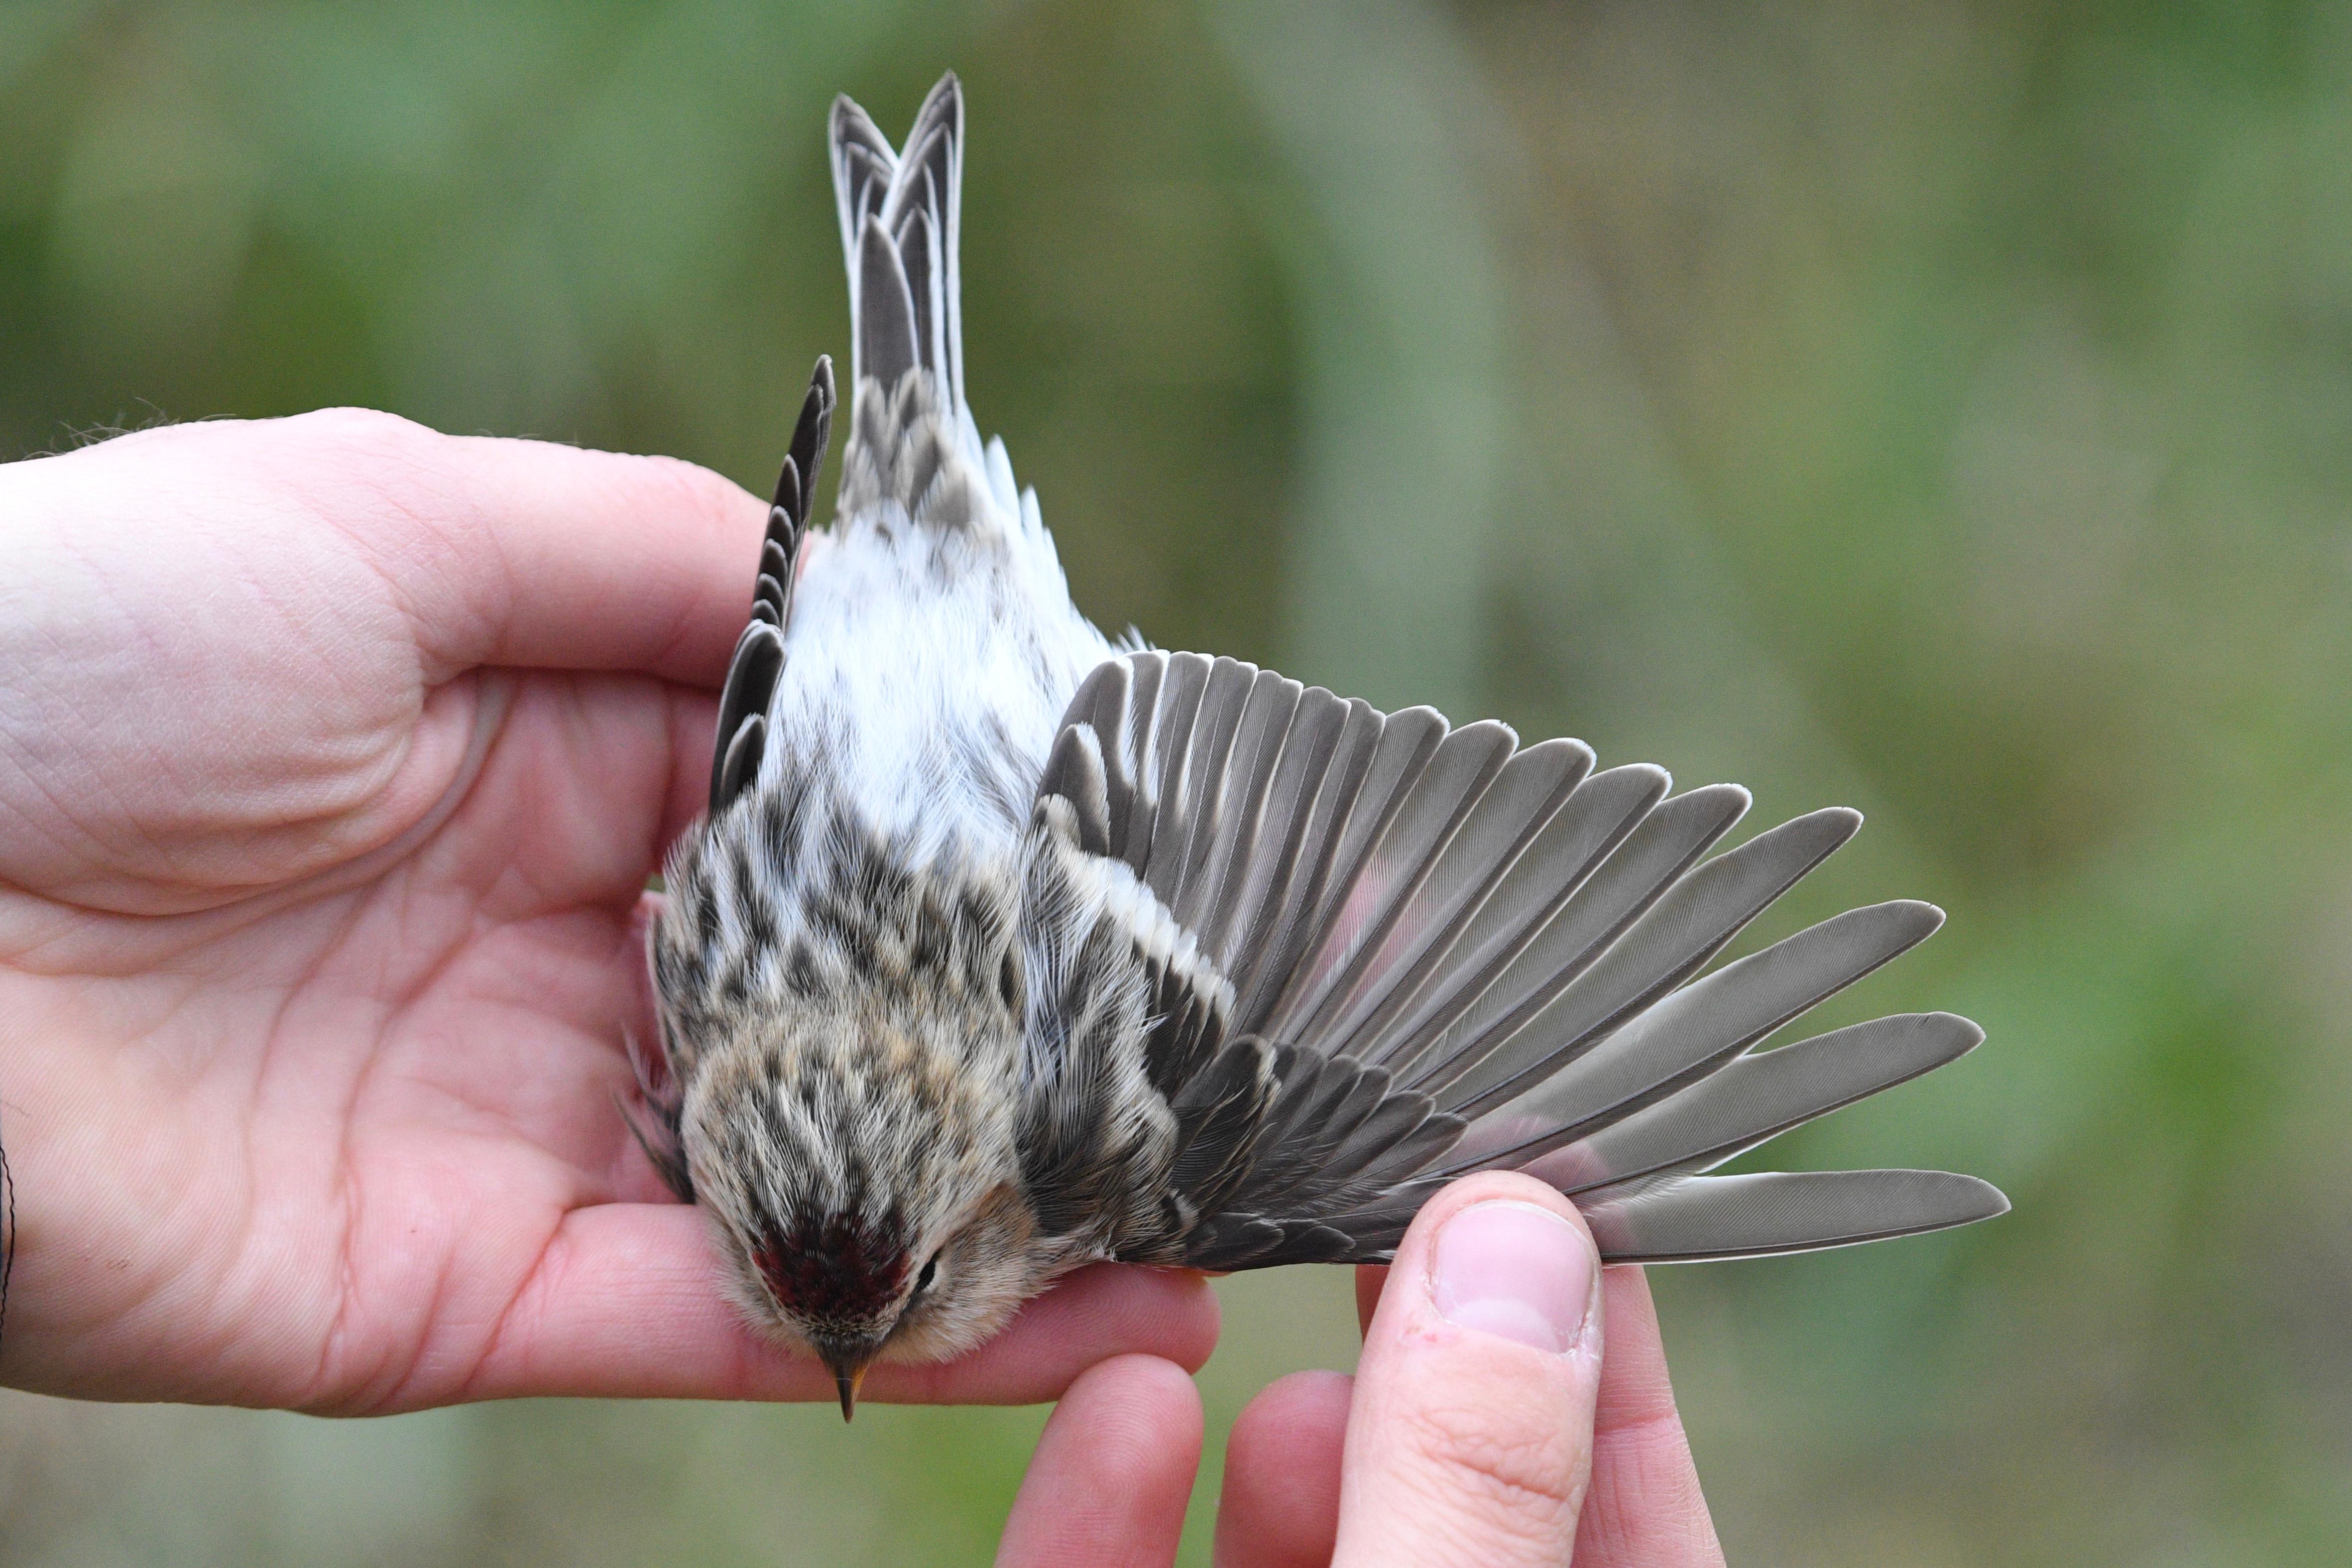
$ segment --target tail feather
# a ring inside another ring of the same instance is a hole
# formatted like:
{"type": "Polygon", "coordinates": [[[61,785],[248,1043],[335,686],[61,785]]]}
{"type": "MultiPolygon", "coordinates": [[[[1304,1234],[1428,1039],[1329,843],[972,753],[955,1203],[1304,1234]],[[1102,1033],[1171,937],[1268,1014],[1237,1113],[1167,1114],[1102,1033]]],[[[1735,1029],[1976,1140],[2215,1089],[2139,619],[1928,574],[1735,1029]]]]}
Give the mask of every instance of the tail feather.
{"type": "Polygon", "coordinates": [[[963,113],[960,82],[950,72],[929,94],[901,152],[893,148],[861,108],[845,97],[835,101],[831,128],[832,157],[843,245],[851,281],[854,384],[872,380],[887,393],[910,370],[922,369],[936,377],[950,411],[963,405],[958,262],[963,113]]]}
{"type": "Polygon", "coordinates": [[[866,514],[887,522],[900,516],[920,528],[950,531],[975,530],[978,537],[1021,525],[1029,505],[1017,491],[1003,453],[984,448],[964,400],[958,254],[963,130],[961,88],[950,73],[929,94],[901,149],[894,149],[862,109],[845,98],[836,100],[831,126],[832,163],[850,292],[852,321],[852,414],[838,510],[845,520],[866,514]]]}
{"type": "Polygon", "coordinates": [[[901,253],[878,223],[867,220],[852,266],[858,281],[853,356],[858,371],[858,391],[862,402],[866,381],[874,378],[881,387],[895,386],[907,371],[916,368],[920,343],[913,282],[901,253]]]}

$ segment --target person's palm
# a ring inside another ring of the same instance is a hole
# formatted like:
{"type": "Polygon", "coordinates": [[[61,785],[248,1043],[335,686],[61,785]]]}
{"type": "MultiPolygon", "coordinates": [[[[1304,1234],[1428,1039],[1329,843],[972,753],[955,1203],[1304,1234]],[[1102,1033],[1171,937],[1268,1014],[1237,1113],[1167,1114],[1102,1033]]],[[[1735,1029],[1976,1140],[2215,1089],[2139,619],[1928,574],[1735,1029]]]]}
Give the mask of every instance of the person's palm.
{"type": "MultiPolygon", "coordinates": [[[[78,1396],[215,1401],[359,1413],[530,1393],[829,1398],[830,1378],[757,1341],[735,1314],[700,1215],[667,1198],[614,1102],[630,1085],[622,1033],[651,1028],[641,953],[646,874],[705,792],[715,680],[743,617],[764,509],[733,486],[690,466],[515,442],[450,440],[383,416],[342,412],[269,424],[158,430],[55,460],[0,467],[0,1132],[19,1178],[22,1252],[0,1347],[0,1383],[78,1396]]],[[[1595,1388],[1523,1347],[1470,1342],[1428,1321],[1431,1236],[1445,1214],[1525,1178],[1486,1175],[1423,1211],[1356,1396],[1331,1373],[1284,1379],[1244,1413],[1229,1458],[1217,1555],[1234,1567],[1413,1561],[1433,1530],[1465,1560],[1620,1563],[1718,1563],[1636,1270],[1611,1291],[1611,1371],[1595,1388]]],[[[1215,1305],[1199,1277],[1104,1267],[1073,1277],[971,1358],[940,1369],[877,1369],[868,1397],[1061,1400],[1008,1520],[1001,1564],[1173,1561],[1202,1436],[1194,1369],[1215,1338],[1215,1305]]],[[[1574,1216],[1558,1195],[1535,1186],[1515,1196],[1574,1216]]]]}
{"type": "MultiPolygon", "coordinates": [[[[646,875],[706,787],[713,681],[742,618],[765,508],[691,466],[513,442],[449,440],[386,416],[341,412],[274,424],[163,430],[0,472],[0,1127],[24,1191],[21,1263],[0,1363],[7,1382],[64,1393],[375,1411],[528,1392],[821,1396],[823,1376],[753,1340],[734,1314],[698,1215],[667,1200],[614,1105],[629,1081],[622,1030],[647,1027],[639,919],[646,875]]],[[[1197,1365],[1213,1336],[1213,1308],[1197,1279],[1108,1268],[1080,1276],[965,1364],[876,1374],[873,1397],[1045,1398],[1104,1355],[1144,1348],[1197,1365]]]]}

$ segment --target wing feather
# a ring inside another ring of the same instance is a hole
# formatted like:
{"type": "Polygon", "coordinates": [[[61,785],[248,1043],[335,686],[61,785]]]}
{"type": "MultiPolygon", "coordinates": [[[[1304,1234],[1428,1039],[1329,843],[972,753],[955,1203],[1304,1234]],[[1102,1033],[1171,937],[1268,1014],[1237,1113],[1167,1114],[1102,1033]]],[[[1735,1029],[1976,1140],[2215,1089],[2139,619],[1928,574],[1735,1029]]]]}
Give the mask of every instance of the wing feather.
{"type": "Polygon", "coordinates": [[[769,714],[784,665],[783,629],[788,619],[797,552],[807,528],[809,496],[828,447],[835,392],[830,358],[819,357],[780,475],[761,552],[750,616],[737,644],[722,689],[715,742],[709,809],[714,818],[756,781],[764,753],[769,714]]]}
{"type": "Polygon", "coordinates": [[[1933,1231],[1997,1216],[2011,1206],[2000,1192],[1976,1177],[1934,1171],[1874,1170],[1699,1176],[1620,1192],[1605,1189],[1579,1198],[1605,1260],[1615,1262],[1666,1262],[1782,1255],[1933,1231]]]}
{"type": "Polygon", "coordinates": [[[1543,1157],[1530,1166],[1569,1194],[1667,1171],[1696,1173],[1714,1168],[1804,1122],[1955,1060],[1983,1040],[1982,1030],[1967,1019],[1942,1013],[1895,1015],[1774,1049],[1744,1055],[1689,1089],[1543,1157]]]}
{"type": "Polygon", "coordinates": [[[1747,791],[1716,784],[1673,796],[1661,769],[1594,770],[1591,750],[1567,740],[1526,746],[1497,722],[1452,728],[1428,709],[1389,715],[1233,660],[1147,651],[1106,663],[1076,693],[1042,784],[1085,851],[1131,869],[1162,917],[1192,939],[1190,965],[1152,969],[1151,1079],[1168,1091],[1180,1128],[1169,1186],[1190,1219],[1176,1253],[1202,1268],[1386,1257],[1429,1192],[1471,1169],[1528,1168],[1609,1218],[1608,1256],[1663,1259],[1795,1250],[1957,1224],[1992,1213],[1999,1195],[1969,1177],[1865,1172],[1759,1181],[1694,1174],[1804,1120],[1950,1060],[1975,1039],[1974,1026],[1942,1015],[1890,1020],[1759,1056],[1756,1049],[1786,1024],[1932,933],[1941,911],[1908,901],[1849,911],[1710,972],[1739,931],[1857,830],[1857,813],[1818,810],[1708,858],[1748,809],[1747,791]]]}

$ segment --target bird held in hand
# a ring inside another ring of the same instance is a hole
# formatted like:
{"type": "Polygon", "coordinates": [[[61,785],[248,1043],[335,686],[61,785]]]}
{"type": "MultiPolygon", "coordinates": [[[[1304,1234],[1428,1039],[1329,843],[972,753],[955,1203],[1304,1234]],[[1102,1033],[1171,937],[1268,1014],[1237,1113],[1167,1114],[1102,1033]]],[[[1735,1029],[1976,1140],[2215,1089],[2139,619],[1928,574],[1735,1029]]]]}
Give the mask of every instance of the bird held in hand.
{"type": "Polygon", "coordinates": [[[872,1361],[945,1359],[978,1345],[1060,1274],[1100,1258],[1211,1269],[1388,1259],[1420,1204],[1444,1181],[1483,1168],[1527,1169],[1575,1200],[1611,1261],[1769,1255],[1925,1231],[2000,1214],[2006,1200],[1979,1180],[1929,1171],[1704,1174],[1794,1125],[1953,1059],[1982,1036],[1947,1014],[1892,1016],[1760,1053],[1766,1037],[1932,932],[1941,912],[1916,901],[1857,909],[1705,973],[1738,931],[1857,829],[1853,811],[1816,811],[1708,858],[1749,803],[1730,784],[1670,795],[1667,773],[1646,764],[1597,771],[1588,748],[1412,709],[1388,714],[1240,662],[1112,643],[1075,609],[1034,493],[1018,489],[1003,444],[982,441],[963,396],[958,270],[962,97],[951,76],[929,94],[901,152],[848,100],[835,103],[830,144],[855,326],[851,412],[835,526],[806,527],[835,402],[830,362],[820,361],[780,479],[751,615],[723,690],[709,814],[674,849],[651,944],[661,1051],[635,1050],[642,1095],[632,1120],[667,1182],[716,1219],[749,1320],[826,1363],[846,1413],[872,1361]]]}

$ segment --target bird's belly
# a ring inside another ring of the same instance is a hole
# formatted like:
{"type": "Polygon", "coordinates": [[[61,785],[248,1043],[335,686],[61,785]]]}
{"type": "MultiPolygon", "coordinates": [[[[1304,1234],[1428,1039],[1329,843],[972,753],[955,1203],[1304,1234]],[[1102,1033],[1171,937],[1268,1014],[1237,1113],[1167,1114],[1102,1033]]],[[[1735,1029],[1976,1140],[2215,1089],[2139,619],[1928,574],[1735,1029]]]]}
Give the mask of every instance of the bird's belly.
{"type": "Polygon", "coordinates": [[[814,552],[793,595],[784,668],[771,713],[770,768],[793,765],[823,771],[851,793],[868,819],[882,830],[988,853],[1009,850],[1023,826],[1058,723],[1079,679],[1111,649],[1066,604],[1039,603],[1013,571],[976,564],[950,572],[862,531],[814,552]]]}

